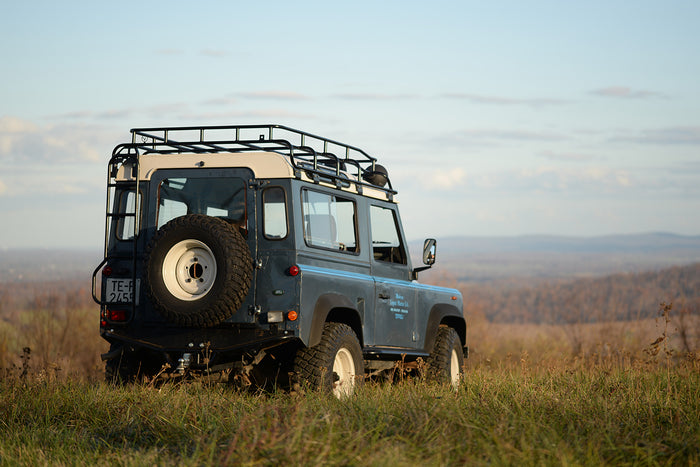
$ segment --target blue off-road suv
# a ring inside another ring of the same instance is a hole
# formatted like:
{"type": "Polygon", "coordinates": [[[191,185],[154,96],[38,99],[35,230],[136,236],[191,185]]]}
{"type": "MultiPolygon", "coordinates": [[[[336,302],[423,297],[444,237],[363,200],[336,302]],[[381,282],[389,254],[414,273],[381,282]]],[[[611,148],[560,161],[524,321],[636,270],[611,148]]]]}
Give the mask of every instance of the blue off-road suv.
{"type": "Polygon", "coordinates": [[[418,283],[416,274],[434,264],[436,244],[431,238],[424,243],[423,266],[412,268],[396,198],[386,170],[371,156],[359,148],[276,124],[132,129],[130,142],[116,146],[108,165],[105,257],[93,275],[93,297],[101,306],[100,335],[112,345],[104,356],[108,380],[129,381],[137,378],[195,373],[216,374],[247,381],[298,382],[342,395],[351,393],[365,377],[422,358],[430,376],[457,384],[467,351],[461,294],[456,290],[418,283]]]}

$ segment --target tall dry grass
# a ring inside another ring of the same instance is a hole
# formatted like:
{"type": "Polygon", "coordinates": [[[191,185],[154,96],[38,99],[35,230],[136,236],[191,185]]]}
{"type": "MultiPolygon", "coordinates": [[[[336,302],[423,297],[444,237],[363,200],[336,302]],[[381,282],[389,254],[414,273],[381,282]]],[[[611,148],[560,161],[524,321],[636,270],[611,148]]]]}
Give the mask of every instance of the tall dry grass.
{"type": "MultiPolygon", "coordinates": [[[[700,314],[686,307],[660,304],[658,319],[635,321],[556,325],[540,324],[501,324],[488,322],[477,310],[467,309],[469,357],[466,363],[468,372],[482,367],[516,366],[569,367],[573,365],[620,367],[639,365],[654,359],[663,359],[666,365],[685,359],[694,360],[700,355],[700,314]],[[651,355],[650,347],[656,341],[656,351],[661,355],[651,355]]],[[[108,345],[99,337],[99,308],[92,300],[88,287],[75,283],[52,283],[17,289],[8,287],[0,288],[0,370],[17,374],[31,372],[45,377],[95,379],[101,378],[103,367],[99,355],[107,350],[108,345]]]]}
{"type": "Polygon", "coordinates": [[[15,297],[9,297],[5,288],[5,294],[0,296],[0,368],[4,374],[27,374],[30,370],[33,375],[49,378],[80,378],[87,379],[98,378],[102,373],[102,364],[99,357],[108,346],[99,336],[99,309],[92,299],[87,287],[66,288],[54,284],[37,288],[29,295],[25,289],[15,297]]]}

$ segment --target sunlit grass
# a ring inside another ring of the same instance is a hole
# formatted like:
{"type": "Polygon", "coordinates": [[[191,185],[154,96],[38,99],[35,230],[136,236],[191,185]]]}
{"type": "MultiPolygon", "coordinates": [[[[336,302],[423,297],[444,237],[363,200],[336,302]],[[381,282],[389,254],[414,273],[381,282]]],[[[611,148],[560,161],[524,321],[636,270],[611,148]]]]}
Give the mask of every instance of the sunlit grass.
{"type": "Polygon", "coordinates": [[[371,465],[518,464],[685,464],[700,461],[700,371],[684,364],[670,370],[656,364],[645,368],[564,370],[541,368],[481,368],[467,373],[457,394],[448,387],[429,384],[416,377],[395,384],[368,383],[354,396],[343,401],[317,392],[241,393],[227,386],[196,383],[114,387],[100,383],[70,381],[32,382],[6,378],[0,385],[0,456],[4,462],[30,464],[118,463],[123,464],[237,464],[371,465]]]}

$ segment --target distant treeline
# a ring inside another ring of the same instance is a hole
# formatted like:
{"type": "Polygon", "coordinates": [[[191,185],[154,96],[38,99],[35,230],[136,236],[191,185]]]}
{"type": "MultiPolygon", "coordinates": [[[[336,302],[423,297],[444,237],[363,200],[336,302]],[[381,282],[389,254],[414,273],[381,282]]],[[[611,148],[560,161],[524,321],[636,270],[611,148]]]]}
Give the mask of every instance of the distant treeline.
{"type": "Polygon", "coordinates": [[[464,296],[465,312],[483,316],[491,322],[510,323],[550,323],[554,324],[630,320],[658,317],[659,302],[673,303],[678,312],[696,314],[700,311],[700,262],[691,265],[641,273],[616,274],[600,278],[549,281],[530,286],[514,285],[506,282],[474,283],[462,283],[458,285],[464,296]]]}

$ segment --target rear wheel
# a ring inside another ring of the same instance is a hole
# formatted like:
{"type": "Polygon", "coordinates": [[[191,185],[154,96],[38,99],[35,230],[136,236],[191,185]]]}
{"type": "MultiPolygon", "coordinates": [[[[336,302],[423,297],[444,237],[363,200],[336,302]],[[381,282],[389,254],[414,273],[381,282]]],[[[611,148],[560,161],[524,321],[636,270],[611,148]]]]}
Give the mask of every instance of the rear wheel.
{"type": "Polygon", "coordinates": [[[312,388],[333,393],[338,398],[346,397],[353,394],[355,390],[364,380],[364,362],[359,341],[352,328],[344,323],[325,323],[320,342],[315,346],[303,349],[298,352],[294,364],[294,369],[297,376],[301,381],[309,384],[312,388]]]}
{"type": "Polygon", "coordinates": [[[456,331],[452,328],[445,326],[439,326],[433,350],[427,360],[431,379],[442,382],[449,382],[456,389],[458,388],[464,360],[464,356],[461,341],[456,331]]]}

